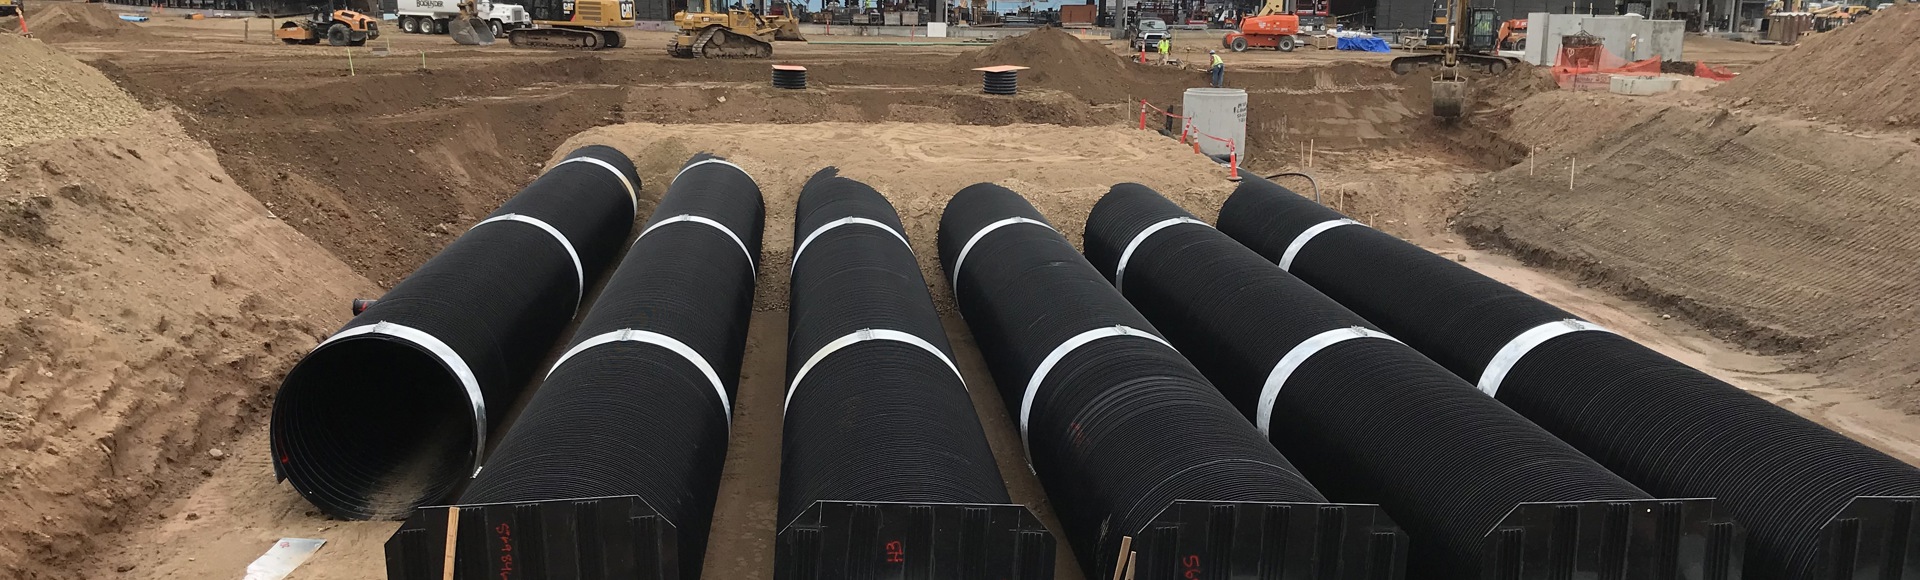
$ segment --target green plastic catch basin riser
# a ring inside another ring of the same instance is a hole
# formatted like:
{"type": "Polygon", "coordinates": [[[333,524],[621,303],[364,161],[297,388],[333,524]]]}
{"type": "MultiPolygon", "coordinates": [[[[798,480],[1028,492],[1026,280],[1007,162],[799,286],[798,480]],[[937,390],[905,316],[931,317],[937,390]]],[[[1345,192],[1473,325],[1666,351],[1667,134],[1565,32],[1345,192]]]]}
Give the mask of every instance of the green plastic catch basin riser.
{"type": "Polygon", "coordinates": [[[636,495],[547,501],[426,507],[415,510],[384,546],[388,580],[444,580],[449,509],[460,509],[454,552],[454,580],[584,580],[607,579],[640,580],[681,580],[696,577],[701,563],[694,562],[682,570],[674,526],[636,495]]]}
{"type": "Polygon", "coordinates": [[[1001,504],[933,504],[878,502],[816,501],[779,532],[776,545],[775,580],[837,580],[855,578],[866,580],[1052,580],[1055,569],[1055,545],[1053,536],[1025,506],[1001,504]]]}

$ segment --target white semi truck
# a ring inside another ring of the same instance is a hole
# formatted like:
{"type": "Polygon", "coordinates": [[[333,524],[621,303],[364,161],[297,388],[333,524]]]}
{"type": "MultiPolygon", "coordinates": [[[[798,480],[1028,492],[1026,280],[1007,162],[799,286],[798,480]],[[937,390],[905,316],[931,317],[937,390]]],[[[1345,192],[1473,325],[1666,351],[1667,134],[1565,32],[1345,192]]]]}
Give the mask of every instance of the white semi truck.
{"type": "MultiPolygon", "coordinates": [[[[448,21],[460,16],[459,0],[398,0],[396,13],[400,30],[407,33],[444,34],[448,33],[448,21]]],[[[493,36],[501,37],[511,30],[532,27],[532,20],[522,5],[514,4],[492,3],[485,0],[478,0],[479,13],[487,15],[485,19],[493,36]]]]}

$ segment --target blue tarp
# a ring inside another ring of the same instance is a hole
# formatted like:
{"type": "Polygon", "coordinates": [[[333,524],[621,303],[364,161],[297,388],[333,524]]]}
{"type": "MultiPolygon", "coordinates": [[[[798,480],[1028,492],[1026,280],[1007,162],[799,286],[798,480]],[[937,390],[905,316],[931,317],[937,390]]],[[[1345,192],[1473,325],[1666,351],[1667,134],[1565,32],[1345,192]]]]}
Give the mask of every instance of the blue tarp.
{"type": "Polygon", "coordinates": [[[1381,38],[1337,38],[1336,50],[1379,52],[1391,52],[1391,47],[1381,38]]]}

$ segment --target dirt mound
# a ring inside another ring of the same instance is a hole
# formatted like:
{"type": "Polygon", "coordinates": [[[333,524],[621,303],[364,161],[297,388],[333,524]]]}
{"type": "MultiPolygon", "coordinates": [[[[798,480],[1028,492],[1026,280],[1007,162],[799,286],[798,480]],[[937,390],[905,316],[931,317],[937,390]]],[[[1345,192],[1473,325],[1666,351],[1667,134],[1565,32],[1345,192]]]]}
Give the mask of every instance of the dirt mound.
{"type": "MultiPolygon", "coordinates": [[[[1761,353],[1805,354],[1814,369],[1859,372],[1857,386],[1910,413],[1920,409],[1920,350],[1910,346],[1920,341],[1920,284],[1911,272],[1920,255],[1920,207],[1911,202],[1911,184],[1920,181],[1920,146],[1907,139],[1844,133],[1779,118],[1669,105],[1584,144],[1543,151],[1535,163],[1521,163],[1478,185],[1457,224],[1470,238],[1514,249],[1529,261],[1563,268],[1593,284],[1648,303],[1761,353]],[[1577,163],[1573,185],[1569,185],[1569,163],[1577,163]],[[1904,336],[1908,347],[1889,348],[1904,336]]],[[[1533,115],[1563,119],[1583,107],[1576,98],[1547,100],[1533,115]]],[[[1578,132],[1581,124],[1540,125],[1578,132]]]]}
{"type": "Polygon", "coordinates": [[[94,134],[126,125],[142,114],[138,103],[98,71],[36,40],[10,35],[0,35],[0,70],[6,71],[7,80],[0,85],[0,138],[0,150],[55,138],[94,134]]]}
{"type": "Polygon", "coordinates": [[[37,2],[28,6],[28,29],[37,38],[57,42],[77,41],[110,38],[121,40],[140,40],[157,37],[134,23],[120,19],[116,13],[106,8],[101,3],[37,2]]]}
{"type": "Polygon", "coordinates": [[[265,456],[231,457],[233,437],[265,420],[272,386],[293,362],[346,317],[348,299],[374,295],[370,284],[279,220],[235,185],[205,146],[188,139],[177,125],[154,114],[125,134],[55,140],[0,153],[0,289],[0,465],[0,504],[18,507],[0,514],[0,577],[54,579],[127,576],[81,574],[76,562],[107,548],[106,533],[147,522],[133,514],[192,485],[223,458],[257,466],[249,475],[269,482],[265,456]]]}
{"type": "Polygon", "coordinates": [[[1814,35],[1790,52],[1777,56],[1709,93],[1733,99],[1749,98],[1758,103],[1791,107],[1824,118],[1838,117],[1852,124],[1865,127],[1920,127],[1920,42],[1920,6],[1902,4],[1876,13],[1860,22],[1831,32],[1814,35]]]}
{"type": "Polygon", "coordinates": [[[1097,41],[1083,40],[1057,28],[1042,28],[1019,36],[1001,40],[985,49],[963,53],[952,61],[957,69],[1002,65],[1021,65],[1031,69],[1018,72],[1022,87],[1030,86],[1069,91],[1092,102],[1120,102],[1140,92],[1129,64],[1119,55],[1097,41]]]}

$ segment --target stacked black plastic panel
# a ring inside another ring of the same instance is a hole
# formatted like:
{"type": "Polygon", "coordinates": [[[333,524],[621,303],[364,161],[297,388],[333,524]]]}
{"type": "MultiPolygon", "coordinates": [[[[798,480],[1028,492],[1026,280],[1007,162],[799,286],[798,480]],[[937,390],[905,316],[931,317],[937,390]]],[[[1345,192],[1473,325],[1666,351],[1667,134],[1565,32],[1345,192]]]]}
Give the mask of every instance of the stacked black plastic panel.
{"type": "Polygon", "coordinates": [[[915,258],[895,210],[878,191],[827,168],[805,183],[798,201],[792,263],[786,406],[776,567],[780,578],[975,578],[1044,579],[1053,577],[1053,536],[1024,507],[1012,505],[915,258]]]}
{"type": "Polygon", "coordinates": [[[479,467],[490,430],[513,403],[563,329],[581,308],[586,288],[603,273],[632,229],[639,181],[627,156],[607,146],[589,146],[574,151],[363,311],[301,361],[282,382],[271,417],[271,446],[276,474],[328,515],[349,519],[397,519],[419,505],[442,500],[479,467]]]}
{"type": "MultiPolygon", "coordinates": [[[[563,352],[482,470],[460,498],[455,549],[457,578],[698,578],[730,428],[731,413],[754,291],[764,212],[759,188],[745,171],[721,159],[700,154],[680,172],[563,352]]],[[[390,579],[442,579],[449,508],[420,509],[386,545],[390,579]]]]}
{"type": "Polygon", "coordinates": [[[1457,579],[1579,577],[1615,571],[1629,578],[1737,578],[1737,546],[1714,546],[1714,538],[1738,542],[1734,523],[1713,520],[1712,500],[1658,501],[1436,364],[1144,186],[1121,183],[1095,205],[1087,222],[1085,255],[1314,483],[1334,501],[1378,502],[1407,530],[1411,544],[1409,565],[1420,577],[1457,579]],[[1556,513],[1554,525],[1532,526],[1533,512],[1556,513]],[[1631,518],[1611,527],[1606,515],[1616,509],[1631,518]],[[1682,524],[1669,530],[1657,522],[1678,515],[1682,524]]]}
{"type": "Polygon", "coordinates": [[[1245,181],[1223,206],[1218,228],[1422,352],[1643,489],[1662,497],[1716,497],[1749,532],[1746,574],[1760,579],[1920,578],[1920,525],[1913,508],[1920,489],[1919,470],[1706,374],[1435,254],[1358,223],[1274,184],[1256,178],[1245,181]]]}
{"type": "Polygon", "coordinates": [[[996,185],[978,184],[959,191],[942,215],[938,246],[949,283],[1023,437],[1029,461],[1046,488],[1087,573],[1106,578],[1131,556],[1138,578],[1216,577],[1305,578],[1396,578],[1404,575],[1405,538],[1376,506],[1331,505],[1207,380],[1158,335],[1157,331],[1020,195],[996,185]]]}

